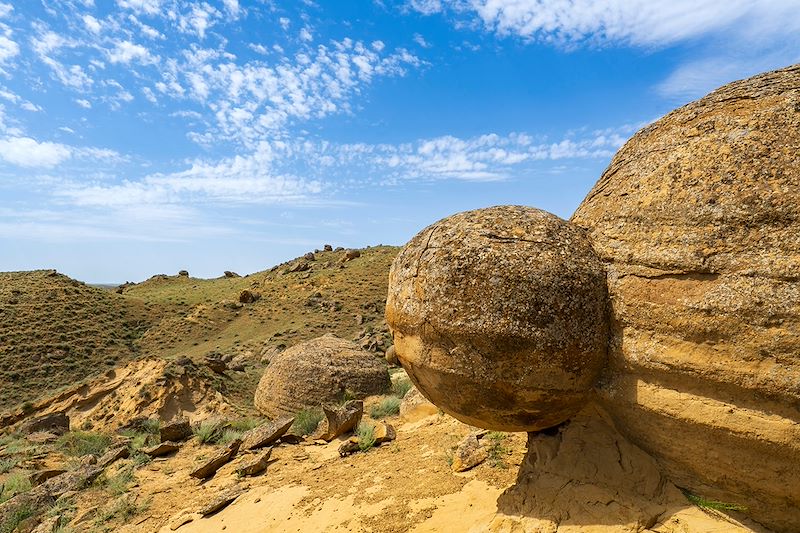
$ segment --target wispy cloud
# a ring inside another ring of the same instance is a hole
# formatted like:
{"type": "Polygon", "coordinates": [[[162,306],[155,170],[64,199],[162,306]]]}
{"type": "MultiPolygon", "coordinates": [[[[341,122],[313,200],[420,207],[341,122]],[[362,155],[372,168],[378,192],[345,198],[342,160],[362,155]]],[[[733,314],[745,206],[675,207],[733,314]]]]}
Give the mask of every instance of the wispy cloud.
{"type": "Polygon", "coordinates": [[[692,57],[680,66],[657,88],[664,96],[684,98],[698,96],[723,83],[759,72],[784,66],[800,60],[800,0],[787,0],[767,2],[756,0],[675,0],[671,1],[635,0],[580,0],[558,1],[535,0],[409,0],[407,7],[425,15],[440,13],[452,18],[458,26],[480,27],[501,37],[516,37],[528,42],[545,43],[567,48],[582,46],[598,47],[629,46],[654,49],[678,45],[694,47],[692,57]]]}

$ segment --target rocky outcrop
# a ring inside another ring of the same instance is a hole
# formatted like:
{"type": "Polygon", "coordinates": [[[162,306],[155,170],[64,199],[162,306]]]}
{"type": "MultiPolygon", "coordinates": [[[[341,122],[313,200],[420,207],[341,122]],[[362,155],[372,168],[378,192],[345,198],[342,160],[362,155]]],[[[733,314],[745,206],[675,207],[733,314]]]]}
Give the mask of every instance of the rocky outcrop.
{"type": "Polygon", "coordinates": [[[323,403],[334,403],[342,399],[346,393],[357,399],[384,392],[389,386],[388,369],[385,360],[361,350],[351,342],[330,335],[326,335],[294,346],[273,357],[259,383],[255,396],[255,405],[262,413],[271,418],[294,414],[304,409],[317,408],[323,403]]]}
{"type": "Polygon", "coordinates": [[[296,419],[292,416],[285,416],[276,420],[254,428],[246,432],[242,437],[242,443],[241,448],[243,451],[260,448],[270,445],[278,441],[290,428],[296,419]]]}
{"type": "Polygon", "coordinates": [[[606,359],[608,329],[605,273],[583,230],[543,211],[519,206],[501,206],[457,214],[429,226],[412,239],[394,260],[390,273],[386,318],[392,330],[397,357],[420,392],[449,414],[468,424],[505,431],[532,431],[556,425],[581,409],[606,359]]]}
{"type": "Polygon", "coordinates": [[[606,264],[614,316],[609,368],[599,391],[623,433],[654,456],[677,483],[707,497],[746,505],[753,517],[781,531],[800,531],[800,276],[800,65],[728,85],[698,101],[676,110],[638,133],[622,148],[571,220],[589,231],[595,249],[606,264]]]}

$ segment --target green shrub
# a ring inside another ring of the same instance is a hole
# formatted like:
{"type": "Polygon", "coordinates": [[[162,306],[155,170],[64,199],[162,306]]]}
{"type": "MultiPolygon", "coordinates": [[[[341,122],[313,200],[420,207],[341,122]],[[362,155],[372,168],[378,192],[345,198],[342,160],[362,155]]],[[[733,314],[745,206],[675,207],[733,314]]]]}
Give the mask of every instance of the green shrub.
{"type": "Polygon", "coordinates": [[[225,445],[229,444],[235,440],[239,439],[243,436],[243,432],[233,429],[229,428],[224,430],[221,435],[217,442],[220,444],[225,445]]]}
{"type": "Polygon", "coordinates": [[[137,505],[136,498],[129,496],[119,498],[97,511],[95,518],[96,523],[101,526],[106,524],[111,521],[118,521],[124,523],[145,510],[149,507],[149,501],[137,505]]]}
{"type": "Polygon", "coordinates": [[[509,450],[506,446],[505,442],[508,437],[507,433],[499,432],[489,432],[486,436],[488,443],[488,461],[491,466],[497,468],[507,468],[507,464],[505,460],[508,454],[509,450]]]}
{"type": "Polygon", "coordinates": [[[362,452],[365,452],[371,449],[375,445],[374,426],[363,422],[356,428],[356,434],[359,440],[359,447],[362,452]]]}
{"type": "Polygon", "coordinates": [[[324,418],[324,414],[321,409],[309,409],[299,411],[295,416],[295,420],[290,430],[300,435],[308,435],[314,432],[322,419],[324,418]]]}
{"type": "Polygon", "coordinates": [[[686,489],[680,488],[685,497],[693,504],[702,509],[709,509],[717,511],[738,511],[743,512],[747,511],[747,507],[733,503],[729,503],[706,499],[693,493],[686,489]]]}
{"type": "Polygon", "coordinates": [[[378,404],[373,406],[370,410],[370,416],[375,419],[379,419],[398,414],[400,409],[401,399],[395,396],[387,396],[378,404]]]}
{"type": "Polygon", "coordinates": [[[0,459],[0,475],[8,472],[18,465],[18,460],[13,458],[6,459],[0,459]]]}
{"type": "Polygon", "coordinates": [[[22,473],[15,473],[8,476],[0,487],[0,503],[7,501],[16,495],[30,490],[31,486],[28,476],[22,473]]]}
{"type": "Polygon", "coordinates": [[[112,441],[109,436],[93,432],[79,431],[65,433],[56,442],[56,447],[67,455],[78,457],[89,454],[102,455],[106,450],[112,441]]]}
{"type": "Polygon", "coordinates": [[[0,533],[13,533],[19,524],[36,513],[36,509],[28,505],[24,505],[16,508],[7,515],[5,520],[0,525],[0,533]]]}
{"type": "Polygon", "coordinates": [[[243,433],[261,425],[265,423],[265,419],[258,418],[251,417],[247,418],[236,419],[229,424],[231,429],[242,432],[243,433]]]}
{"type": "Polygon", "coordinates": [[[410,380],[404,378],[396,380],[392,385],[392,393],[399,398],[403,399],[413,386],[410,380]]]}
{"type": "Polygon", "coordinates": [[[204,421],[193,428],[193,432],[201,444],[212,444],[217,442],[222,436],[222,432],[221,425],[216,421],[204,421]]]}

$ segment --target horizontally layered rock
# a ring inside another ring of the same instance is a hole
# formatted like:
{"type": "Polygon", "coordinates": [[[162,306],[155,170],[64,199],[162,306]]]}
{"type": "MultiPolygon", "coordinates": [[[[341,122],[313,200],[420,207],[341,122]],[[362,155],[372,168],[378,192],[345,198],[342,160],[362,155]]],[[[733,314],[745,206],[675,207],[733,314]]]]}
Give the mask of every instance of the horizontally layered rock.
{"type": "Polygon", "coordinates": [[[780,531],[800,531],[800,65],[731,84],[674,112],[642,130],[623,147],[571,220],[589,231],[595,249],[607,265],[613,320],[610,365],[599,391],[618,426],[628,437],[656,457],[676,483],[704,496],[747,506],[749,515],[780,531]]]}
{"type": "Polygon", "coordinates": [[[410,241],[397,257],[391,267],[386,316],[392,330],[397,357],[420,392],[438,406],[465,423],[496,430],[533,431],[556,425],[577,412],[583,405],[606,359],[608,333],[606,275],[583,230],[549,213],[529,207],[502,206],[456,214],[426,228],[410,241]]]}

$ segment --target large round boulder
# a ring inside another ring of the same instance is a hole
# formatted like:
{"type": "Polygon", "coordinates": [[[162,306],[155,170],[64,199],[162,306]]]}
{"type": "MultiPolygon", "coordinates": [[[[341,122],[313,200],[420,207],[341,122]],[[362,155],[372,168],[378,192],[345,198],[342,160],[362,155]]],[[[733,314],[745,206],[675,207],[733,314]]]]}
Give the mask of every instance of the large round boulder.
{"type": "Polygon", "coordinates": [[[606,275],[583,230],[549,213],[529,207],[501,206],[460,213],[435,223],[416,235],[396,257],[390,272],[386,317],[392,331],[397,357],[418,389],[437,406],[465,423],[494,430],[533,431],[559,424],[580,410],[606,359],[608,331],[606,275]]]}
{"type": "Polygon", "coordinates": [[[677,484],[705,497],[746,506],[751,516],[779,531],[800,531],[800,65],[730,84],[668,115],[639,132],[618,153],[571,220],[589,231],[593,246],[607,265],[613,313],[610,365],[600,393],[620,429],[637,444],[655,456],[677,484]]]}
{"type": "Polygon", "coordinates": [[[383,393],[389,388],[390,380],[385,360],[361,349],[353,343],[330,334],[295,345],[285,350],[271,360],[260,381],[255,394],[255,407],[270,418],[296,413],[304,409],[319,408],[322,403],[332,403],[340,401],[347,395],[357,398],[383,393]]]}

